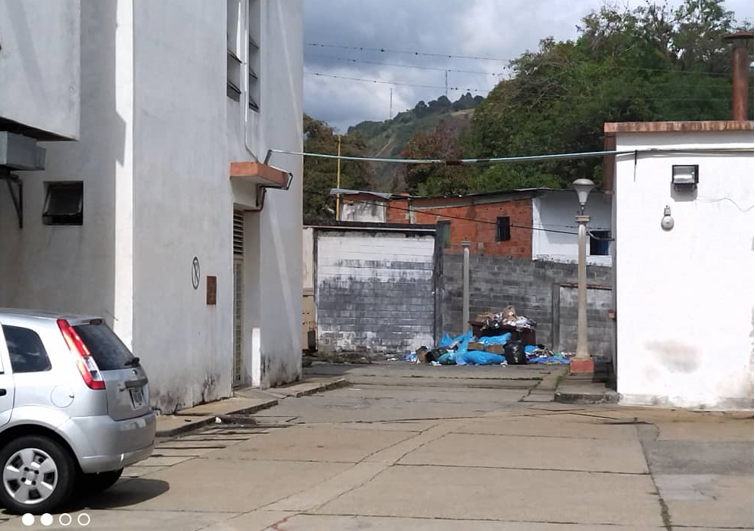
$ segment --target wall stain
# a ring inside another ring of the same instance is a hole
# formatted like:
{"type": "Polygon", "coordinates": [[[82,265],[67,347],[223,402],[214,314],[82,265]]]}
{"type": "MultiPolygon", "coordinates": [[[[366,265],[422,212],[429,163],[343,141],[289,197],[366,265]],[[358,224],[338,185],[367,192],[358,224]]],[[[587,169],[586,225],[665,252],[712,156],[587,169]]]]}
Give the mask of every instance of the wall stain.
{"type": "Polygon", "coordinates": [[[667,340],[663,341],[648,341],[645,346],[648,350],[656,354],[656,359],[671,372],[678,373],[691,373],[697,370],[700,365],[701,354],[699,350],[696,346],[687,344],[673,340],[667,340]]]}

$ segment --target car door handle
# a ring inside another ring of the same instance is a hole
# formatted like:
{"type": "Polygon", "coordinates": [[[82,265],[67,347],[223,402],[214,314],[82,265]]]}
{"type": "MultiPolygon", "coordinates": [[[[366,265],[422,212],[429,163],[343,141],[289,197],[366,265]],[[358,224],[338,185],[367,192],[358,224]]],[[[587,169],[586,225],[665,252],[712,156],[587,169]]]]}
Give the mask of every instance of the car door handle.
{"type": "Polygon", "coordinates": [[[0,396],[5,396],[7,394],[7,390],[5,389],[0,389],[0,396]]]}

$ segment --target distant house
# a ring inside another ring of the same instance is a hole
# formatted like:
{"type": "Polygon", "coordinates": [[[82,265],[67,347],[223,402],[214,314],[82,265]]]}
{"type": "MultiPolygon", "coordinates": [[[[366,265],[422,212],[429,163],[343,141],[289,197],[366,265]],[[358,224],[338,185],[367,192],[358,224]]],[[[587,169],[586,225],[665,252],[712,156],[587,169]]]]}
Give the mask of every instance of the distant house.
{"type": "MultiPolygon", "coordinates": [[[[536,188],[450,197],[416,197],[350,190],[333,190],[331,194],[340,194],[340,220],[345,221],[437,225],[437,233],[445,249],[451,252],[462,252],[462,241],[469,241],[471,253],[520,257],[546,261],[573,262],[577,260],[577,238],[574,217],[578,208],[575,191],[540,188],[536,188]]],[[[596,190],[590,197],[586,210],[591,217],[589,227],[591,235],[588,262],[595,265],[611,265],[610,247],[611,237],[611,205],[600,190],[596,190]]]]}
{"type": "Polygon", "coordinates": [[[605,123],[605,134],[624,155],[616,155],[615,176],[607,174],[606,185],[613,192],[614,274],[613,290],[616,315],[616,361],[617,389],[624,403],[702,408],[753,408],[753,306],[754,236],[753,121],[707,122],[605,123]]]}

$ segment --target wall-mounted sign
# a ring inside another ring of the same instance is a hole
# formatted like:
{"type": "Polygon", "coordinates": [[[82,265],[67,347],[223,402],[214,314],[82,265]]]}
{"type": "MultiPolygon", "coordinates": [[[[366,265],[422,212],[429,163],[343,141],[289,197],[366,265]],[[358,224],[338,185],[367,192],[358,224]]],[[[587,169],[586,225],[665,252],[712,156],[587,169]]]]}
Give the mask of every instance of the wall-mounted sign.
{"type": "Polygon", "coordinates": [[[192,263],[192,285],[195,291],[198,289],[200,282],[201,275],[200,270],[200,264],[198,258],[194,256],[192,263]]]}
{"type": "Polygon", "coordinates": [[[217,295],[217,276],[207,276],[206,287],[207,290],[206,295],[206,305],[216,305],[217,295]]]}

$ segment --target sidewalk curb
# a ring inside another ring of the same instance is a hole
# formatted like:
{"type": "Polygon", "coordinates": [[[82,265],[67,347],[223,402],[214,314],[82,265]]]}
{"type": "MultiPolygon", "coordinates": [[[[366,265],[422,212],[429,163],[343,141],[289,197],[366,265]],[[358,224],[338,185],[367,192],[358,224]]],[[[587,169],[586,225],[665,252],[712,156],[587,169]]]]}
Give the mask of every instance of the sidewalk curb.
{"type": "Polygon", "coordinates": [[[576,404],[618,404],[620,397],[619,393],[608,389],[607,391],[600,393],[577,392],[563,391],[556,391],[554,397],[554,401],[559,403],[576,404]]]}
{"type": "Polygon", "coordinates": [[[277,406],[284,398],[298,398],[348,386],[351,385],[349,381],[343,378],[339,378],[333,381],[322,382],[321,384],[310,389],[299,391],[277,398],[272,398],[264,402],[247,407],[220,414],[210,414],[193,418],[190,414],[183,414],[186,418],[187,422],[179,427],[165,430],[156,430],[155,438],[170,438],[189,433],[205,427],[214,424],[217,417],[225,417],[236,415],[253,414],[277,406]]]}

